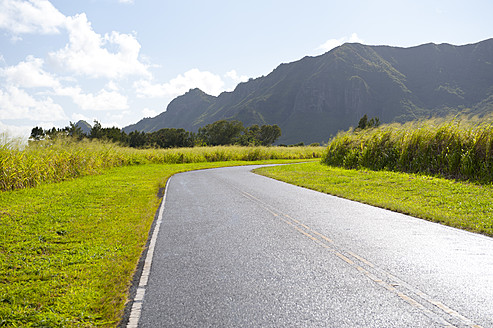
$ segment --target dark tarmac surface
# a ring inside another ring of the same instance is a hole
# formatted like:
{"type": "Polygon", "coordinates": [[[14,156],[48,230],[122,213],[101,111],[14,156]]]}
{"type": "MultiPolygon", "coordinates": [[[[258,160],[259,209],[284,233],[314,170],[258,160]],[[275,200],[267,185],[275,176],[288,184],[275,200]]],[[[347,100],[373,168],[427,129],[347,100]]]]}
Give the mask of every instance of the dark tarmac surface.
{"type": "Polygon", "coordinates": [[[153,261],[143,299],[139,327],[479,327],[493,327],[493,239],[297,187],[253,174],[249,166],[196,171],[175,175],[170,179],[162,219],[153,254],[153,261]]]}

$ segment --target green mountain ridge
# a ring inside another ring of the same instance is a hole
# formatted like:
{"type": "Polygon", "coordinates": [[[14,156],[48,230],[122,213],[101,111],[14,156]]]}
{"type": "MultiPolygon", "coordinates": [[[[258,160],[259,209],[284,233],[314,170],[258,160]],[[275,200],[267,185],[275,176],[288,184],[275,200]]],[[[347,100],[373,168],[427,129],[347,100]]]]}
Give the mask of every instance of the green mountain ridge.
{"type": "Polygon", "coordinates": [[[324,142],[339,131],[355,125],[365,113],[370,117],[378,116],[381,122],[403,122],[425,117],[450,115],[466,111],[480,115],[493,112],[493,38],[474,44],[459,46],[431,43],[409,48],[382,46],[369,46],[356,43],[347,43],[320,56],[303,58],[294,62],[280,65],[269,74],[240,84],[231,92],[225,92],[216,97],[209,95],[198,89],[194,89],[174,99],[168,106],[166,111],[153,118],[146,118],[123,129],[128,133],[135,130],[149,132],[165,128],[183,128],[190,131],[197,131],[199,127],[221,119],[240,120],[247,126],[254,124],[278,124],[283,131],[279,143],[324,142]]]}

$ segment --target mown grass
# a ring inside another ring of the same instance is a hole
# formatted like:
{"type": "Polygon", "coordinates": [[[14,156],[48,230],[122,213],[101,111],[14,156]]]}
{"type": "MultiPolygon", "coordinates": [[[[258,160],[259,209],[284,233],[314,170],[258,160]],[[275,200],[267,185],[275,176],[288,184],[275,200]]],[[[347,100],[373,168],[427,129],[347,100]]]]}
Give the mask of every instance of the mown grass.
{"type": "Polygon", "coordinates": [[[160,201],[157,196],[158,191],[170,176],[178,172],[215,167],[260,163],[256,162],[215,162],[188,164],[154,164],[127,166],[108,169],[100,175],[91,175],[54,184],[44,184],[35,188],[30,188],[0,193],[0,327],[115,327],[121,318],[133,274],[144,246],[156,211],[160,201]]]}
{"type": "Polygon", "coordinates": [[[324,164],[352,169],[361,168],[376,170],[384,170],[442,176],[447,178],[478,181],[484,183],[493,182],[493,125],[489,123],[479,123],[472,121],[462,121],[458,119],[451,120],[431,120],[401,124],[386,125],[376,128],[341,133],[330,141],[323,159],[324,164]]]}
{"type": "Polygon", "coordinates": [[[416,217],[483,234],[493,236],[493,185],[489,184],[485,185],[457,181],[423,175],[384,171],[358,170],[351,170],[323,165],[319,163],[309,163],[283,166],[268,167],[257,169],[257,173],[293,184],[326,193],[411,215],[416,217]]]}
{"type": "Polygon", "coordinates": [[[61,138],[54,141],[35,142],[23,149],[8,143],[0,144],[0,191],[20,189],[30,187],[34,187],[44,183],[58,182],[87,175],[99,174],[107,168],[141,164],[162,164],[195,163],[229,161],[245,161],[279,159],[307,159],[320,157],[323,152],[323,147],[251,147],[229,146],[187,148],[175,149],[151,149],[141,150],[130,148],[120,147],[116,144],[85,140],[77,142],[69,138],[61,138]]]}

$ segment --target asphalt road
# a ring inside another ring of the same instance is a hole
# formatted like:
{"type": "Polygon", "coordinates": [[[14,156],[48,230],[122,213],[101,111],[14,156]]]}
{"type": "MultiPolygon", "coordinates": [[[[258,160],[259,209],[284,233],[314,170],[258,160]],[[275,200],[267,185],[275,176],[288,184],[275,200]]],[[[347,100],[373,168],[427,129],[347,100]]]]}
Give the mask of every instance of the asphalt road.
{"type": "Polygon", "coordinates": [[[153,264],[141,280],[134,307],[132,327],[137,321],[139,327],[493,327],[493,239],[297,187],[253,174],[250,167],[236,167],[191,172],[175,175],[170,179],[154,245],[150,249],[153,264]]]}

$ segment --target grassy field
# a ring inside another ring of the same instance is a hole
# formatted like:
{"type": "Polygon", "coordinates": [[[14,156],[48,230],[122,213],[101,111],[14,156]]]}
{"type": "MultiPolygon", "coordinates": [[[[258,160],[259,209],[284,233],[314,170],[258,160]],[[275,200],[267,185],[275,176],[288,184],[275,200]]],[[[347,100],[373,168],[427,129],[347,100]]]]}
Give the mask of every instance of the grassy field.
{"type": "Polygon", "coordinates": [[[493,236],[493,185],[489,184],[484,185],[457,181],[423,175],[412,174],[384,171],[358,170],[349,170],[315,163],[311,163],[261,168],[256,170],[257,173],[300,186],[349,199],[407,214],[424,219],[483,234],[493,236]]]}
{"type": "Polygon", "coordinates": [[[131,165],[146,164],[174,164],[228,161],[245,161],[279,159],[307,159],[321,157],[324,147],[252,147],[230,146],[204,147],[169,149],[147,149],[143,150],[130,148],[120,147],[116,144],[85,140],[77,142],[69,138],[53,141],[36,142],[23,149],[9,143],[0,144],[0,191],[12,190],[38,186],[44,183],[58,182],[87,175],[99,174],[107,168],[131,165]]]}
{"type": "Polygon", "coordinates": [[[0,327],[114,327],[120,320],[133,274],[147,238],[149,230],[160,201],[157,196],[158,189],[164,186],[167,178],[178,172],[214,167],[260,163],[256,162],[215,162],[188,164],[153,164],[128,166],[109,169],[99,175],[92,175],[58,183],[46,184],[36,187],[0,193],[0,327]]]}

